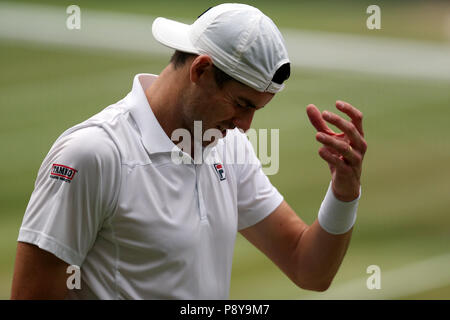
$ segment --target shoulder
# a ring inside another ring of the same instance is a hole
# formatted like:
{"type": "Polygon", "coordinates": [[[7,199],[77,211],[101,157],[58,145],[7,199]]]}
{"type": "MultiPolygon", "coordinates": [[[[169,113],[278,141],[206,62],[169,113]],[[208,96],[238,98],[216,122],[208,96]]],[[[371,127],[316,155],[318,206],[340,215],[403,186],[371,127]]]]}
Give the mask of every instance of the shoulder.
{"type": "Polygon", "coordinates": [[[106,169],[111,169],[120,165],[120,153],[114,142],[106,131],[102,128],[98,126],[89,126],[66,132],[57,139],[47,156],[48,160],[71,164],[81,168],[90,168],[91,170],[106,169]]]}
{"type": "Polygon", "coordinates": [[[70,151],[81,154],[93,154],[106,155],[118,152],[118,150],[114,142],[106,131],[101,126],[90,126],[71,131],[60,136],[55,143],[55,146],[70,151]]]}

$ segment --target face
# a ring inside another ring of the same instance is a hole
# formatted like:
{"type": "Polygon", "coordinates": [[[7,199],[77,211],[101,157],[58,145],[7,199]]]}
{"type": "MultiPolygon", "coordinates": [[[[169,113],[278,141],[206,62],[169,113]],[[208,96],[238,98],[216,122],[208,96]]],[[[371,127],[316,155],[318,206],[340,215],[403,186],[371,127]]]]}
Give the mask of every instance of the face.
{"type": "MultiPolygon", "coordinates": [[[[249,129],[255,112],[265,106],[273,98],[274,94],[265,92],[259,92],[254,89],[235,81],[227,81],[222,88],[219,88],[215,82],[212,67],[211,70],[206,70],[202,76],[203,78],[194,85],[189,95],[185,100],[185,126],[193,133],[193,121],[202,121],[202,134],[209,129],[218,129],[224,138],[227,129],[241,128],[244,132],[249,129]]],[[[204,147],[212,142],[204,141],[203,143],[204,147]]]]}

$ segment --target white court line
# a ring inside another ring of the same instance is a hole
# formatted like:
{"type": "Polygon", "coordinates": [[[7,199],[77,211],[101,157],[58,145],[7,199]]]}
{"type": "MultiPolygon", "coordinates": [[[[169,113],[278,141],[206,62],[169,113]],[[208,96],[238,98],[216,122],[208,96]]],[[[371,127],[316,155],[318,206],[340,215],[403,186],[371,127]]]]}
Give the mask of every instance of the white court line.
{"type": "MultiPolygon", "coordinates": [[[[293,66],[327,70],[355,71],[386,76],[395,76],[441,80],[450,80],[450,45],[426,42],[330,33],[282,29],[293,66]]],[[[6,3],[0,5],[0,38],[13,40],[30,41],[52,45],[131,52],[145,54],[149,53],[168,57],[171,51],[156,42],[151,35],[151,25],[154,18],[149,16],[104,12],[81,8],[81,30],[66,30],[67,15],[64,7],[6,3]]]]}
{"type": "MultiPolygon", "coordinates": [[[[369,290],[365,284],[370,274],[365,277],[353,280],[335,287],[332,285],[328,291],[321,293],[312,293],[308,295],[299,297],[300,300],[319,299],[336,300],[361,299],[365,300],[380,299],[399,299],[403,297],[446,286],[450,284],[450,253],[449,253],[407,265],[393,270],[383,271],[383,266],[380,264],[381,272],[381,289],[375,289],[369,290]]],[[[450,296],[442,298],[450,299],[450,296]]]]}

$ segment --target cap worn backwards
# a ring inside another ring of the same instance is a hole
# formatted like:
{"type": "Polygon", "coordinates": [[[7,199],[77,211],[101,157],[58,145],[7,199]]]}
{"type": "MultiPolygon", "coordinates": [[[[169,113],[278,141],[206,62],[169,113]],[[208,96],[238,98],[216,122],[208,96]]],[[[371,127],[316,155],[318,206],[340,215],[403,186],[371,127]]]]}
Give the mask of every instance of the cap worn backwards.
{"type": "Polygon", "coordinates": [[[258,9],[248,5],[240,4],[222,4],[206,10],[193,24],[189,25],[163,18],[157,18],[153,23],[152,32],[156,40],[166,46],[180,51],[197,54],[206,54],[210,56],[215,66],[235,79],[261,92],[268,92],[275,93],[281,91],[284,87],[283,82],[290,76],[290,63],[283,37],[273,21],[258,9]]]}

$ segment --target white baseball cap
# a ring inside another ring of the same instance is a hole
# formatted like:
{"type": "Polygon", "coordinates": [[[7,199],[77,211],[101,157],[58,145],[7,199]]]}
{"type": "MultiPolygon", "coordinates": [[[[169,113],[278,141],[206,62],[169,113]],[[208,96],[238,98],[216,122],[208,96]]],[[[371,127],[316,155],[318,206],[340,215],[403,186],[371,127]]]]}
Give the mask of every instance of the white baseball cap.
{"type": "Polygon", "coordinates": [[[152,32],[155,39],[164,45],[179,51],[196,54],[206,54],[210,56],[215,66],[233,78],[261,92],[268,92],[275,93],[281,91],[284,87],[283,82],[290,76],[290,63],[284,40],[280,32],[272,20],[255,7],[243,4],[226,3],[211,8],[206,11],[191,25],[186,24],[160,17],[155,19],[152,26],[152,32]]]}

